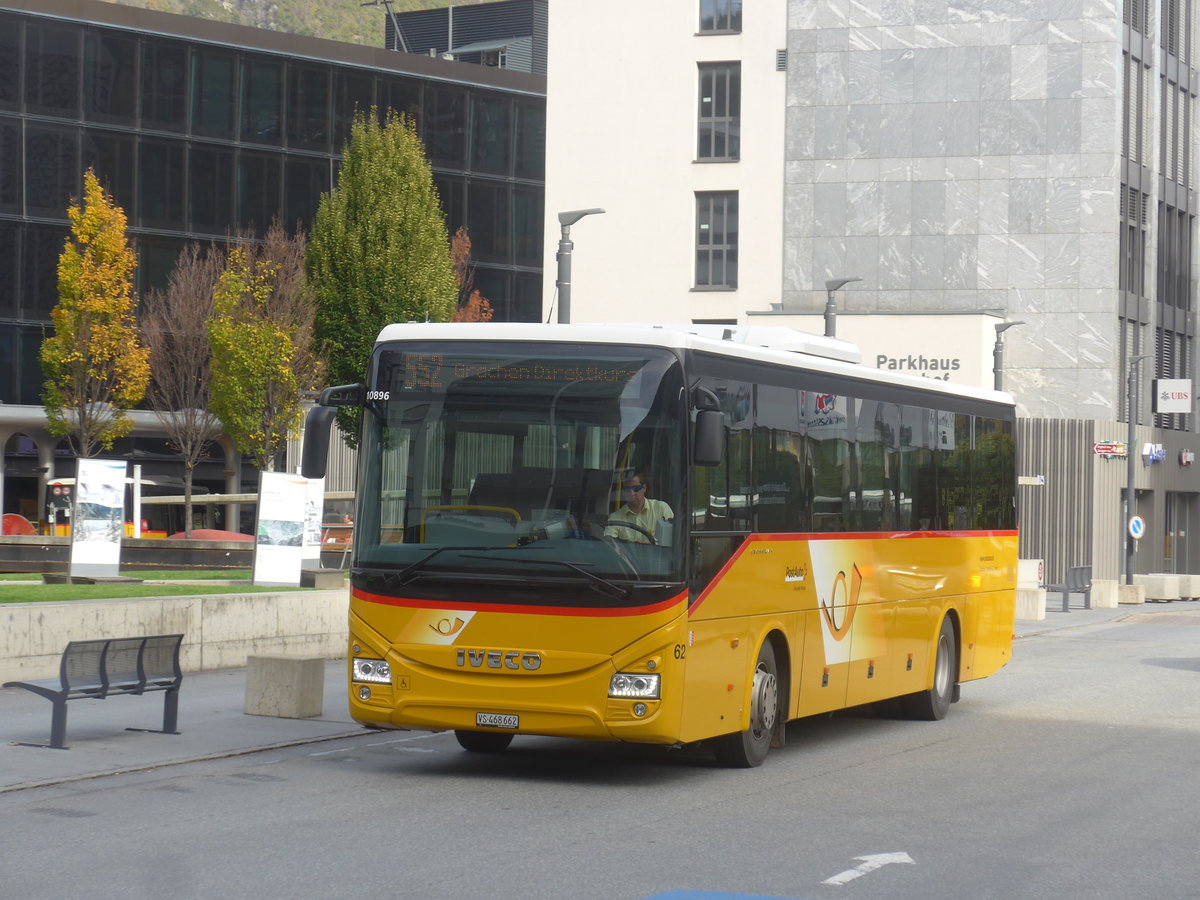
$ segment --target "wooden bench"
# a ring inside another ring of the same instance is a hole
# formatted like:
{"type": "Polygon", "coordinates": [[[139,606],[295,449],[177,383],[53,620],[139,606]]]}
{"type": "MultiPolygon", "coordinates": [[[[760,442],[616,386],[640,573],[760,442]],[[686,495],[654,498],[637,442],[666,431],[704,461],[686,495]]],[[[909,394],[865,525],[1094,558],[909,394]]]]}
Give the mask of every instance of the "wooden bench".
{"type": "Polygon", "coordinates": [[[58,679],[6,682],[3,687],[23,688],[52,701],[51,737],[49,745],[28,745],[64,749],[68,701],[76,699],[102,699],[117,695],[137,695],[158,691],[165,692],[162,730],[129,728],[125,730],[177,734],[178,694],[182,679],[179,658],[182,634],[137,637],[78,641],[71,641],[63,652],[58,679]]]}
{"type": "Polygon", "coordinates": [[[1062,598],[1062,612],[1069,612],[1069,597],[1071,593],[1082,593],[1084,597],[1084,609],[1091,609],[1092,571],[1091,566],[1078,566],[1068,568],[1064,582],[1060,584],[1048,584],[1043,587],[1049,592],[1061,592],[1062,598]]]}

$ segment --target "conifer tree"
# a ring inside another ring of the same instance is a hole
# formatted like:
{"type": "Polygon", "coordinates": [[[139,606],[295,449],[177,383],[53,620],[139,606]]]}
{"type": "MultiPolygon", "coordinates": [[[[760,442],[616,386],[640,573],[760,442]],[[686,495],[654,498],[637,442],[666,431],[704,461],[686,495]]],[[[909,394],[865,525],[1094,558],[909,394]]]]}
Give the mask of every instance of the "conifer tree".
{"type": "MultiPolygon", "coordinates": [[[[380,329],[389,323],[413,321],[449,321],[454,311],[458,292],[451,263],[447,230],[430,167],[411,119],[390,110],[381,125],[375,109],[368,115],[357,115],[344,150],[336,187],[322,198],[312,226],[307,256],[308,274],[318,300],[316,335],[327,357],[330,383],[355,383],[364,379],[370,353],[380,329]]],[[[339,426],[354,442],[357,424],[350,414],[339,417],[339,426]]]]}

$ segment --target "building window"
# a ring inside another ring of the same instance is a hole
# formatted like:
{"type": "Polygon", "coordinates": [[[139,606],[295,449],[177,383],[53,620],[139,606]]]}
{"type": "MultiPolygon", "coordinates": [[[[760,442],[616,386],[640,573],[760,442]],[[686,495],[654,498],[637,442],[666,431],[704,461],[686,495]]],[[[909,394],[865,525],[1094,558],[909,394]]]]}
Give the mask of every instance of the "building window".
{"type": "Polygon", "coordinates": [[[192,58],[192,106],[193,112],[192,129],[195,134],[232,140],[234,135],[236,100],[236,61],[233,54],[206,49],[194,51],[192,58]]]}
{"type": "Polygon", "coordinates": [[[742,24],[741,16],[742,0],[700,0],[700,33],[733,33],[740,32],[742,24]]]}
{"type": "Polygon", "coordinates": [[[80,53],[78,29],[71,27],[57,27],[53,25],[39,25],[30,23],[26,32],[26,53],[25,86],[26,111],[30,113],[76,118],[80,103],[79,82],[80,53]]]}
{"type": "Polygon", "coordinates": [[[472,168],[476,171],[500,175],[510,174],[512,167],[512,104],[509,98],[503,96],[481,95],[474,98],[474,133],[471,142],[472,168]]]}
{"type": "Polygon", "coordinates": [[[735,62],[719,63],[700,63],[699,68],[699,100],[697,160],[738,160],[740,151],[740,63],[735,62]]]}
{"type": "Polygon", "coordinates": [[[696,270],[695,287],[699,289],[732,290],[737,288],[738,196],[737,192],[704,192],[696,194],[697,204],[696,270]]]}
{"type": "Polygon", "coordinates": [[[326,152],[330,149],[330,101],[329,70],[323,67],[295,64],[291,64],[288,69],[287,80],[287,139],[290,147],[326,152]]]}
{"type": "Polygon", "coordinates": [[[132,120],[136,111],[137,89],[136,71],[137,43],[134,38],[104,31],[86,33],[84,55],[84,112],[88,120],[123,124],[132,120]]]}
{"type": "Polygon", "coordinates": [[[281,128],[283,92],[283,67],[281,62],[273,59],[247,57],[242,62],[241,91],[241,137],[243,141],[276,145],[281,142],[281,128]]]}
{"type": "Polygon", "coordinates": [[[187,109],[187,46],[181,43],[146,39],[143,43],[141,74],[141,99],[142,123],[145,128],[180,132],[185,129],[187,109]]]}

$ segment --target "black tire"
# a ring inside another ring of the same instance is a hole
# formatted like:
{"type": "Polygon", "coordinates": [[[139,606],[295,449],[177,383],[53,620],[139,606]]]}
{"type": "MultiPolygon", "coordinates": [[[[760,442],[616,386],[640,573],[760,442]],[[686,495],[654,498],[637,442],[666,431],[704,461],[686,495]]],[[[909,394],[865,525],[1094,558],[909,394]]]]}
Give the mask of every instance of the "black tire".
{"type": "Polygon", "coordinates": [[[953,701],[957,683],[959,650],[953,625],[948,615],[943,620],[939,631],[932,688],[902,698],[905,712],[910,719],[933,721],[944,719],[953,701]]]}
{"type": "Polygon", "coordinates": [[[747,730],[715,738],[713,746],[717,762],[724,767],[748,768],[759,766],[765,759],[771,747],[775,730],[780,718],[779,682],[774,651],[770,641],[765,641],[759,651],[754,674],[751,695],[750,726],[747,730]]]}
{"type": "Polygon", "coordinates": [[[469,751],[479,753],[501,753],[507,749],[513,738],[513,734],[501,732],[481,732],[456,730],[455,735],[461,747],[469,751]]]}

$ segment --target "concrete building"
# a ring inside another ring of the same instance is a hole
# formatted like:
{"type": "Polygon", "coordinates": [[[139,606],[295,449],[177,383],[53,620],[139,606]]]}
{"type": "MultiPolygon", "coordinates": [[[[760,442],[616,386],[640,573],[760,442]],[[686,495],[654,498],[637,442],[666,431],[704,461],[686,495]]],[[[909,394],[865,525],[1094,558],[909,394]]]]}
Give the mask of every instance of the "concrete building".
{"type": "MultiPolygon", "coordinates": [[[[850,3],[845,0],[667,0],[652,5],[615,0],[601,8],[558,5],[550,21],[546,234],[555,234],[557,211],[594,206],[608,211],[573,226],[573,318],[785,324],[820,333],[830,296],[836,301],[838,333],[863,345],[865,363],[991,386],[996,325],[1023,323],[1004,332],[1004,385],[1017,399],[1020,426],[1022,556],[1046,559],[1048,576],[1059,579],[1069,565],[1091,564],[1096,578],[1118,578],[1124,560],[1127,388],[1134,375],[1136,511],[1149,525],[1134,571],[1200,571],[1200,480],[1190,462],[1200,447],[1191,397],[1195,374],[1194,4],[1185,0],[952,0],[850,3]],[[1178,379],[1190,395],[1182,413],[1154,412],[1153,379],[1178,379]],[[834,294],[825,283],[854,277],[834,294]]],[[[545,316],[553,305],[554,242],[546,240],[545,316]]]]}
{"type": "MultiPolygon", "coordinates": [[[[49,437],[41,407],[40,344],[57,296],[57,261],[68,234],[67,204],[81,193],[83,172],[90,165],[128,215],[130,239],[140,258],[136,291],[163,285],[181,249],[190,241],[219,241],[234,229],[264,230],[276,213],[289,225],[310,222],[322,192],[329,191],[355,109],[391,107],[414,116],[426,146],[451,232],[464,224],[472,234],[476,285],[492,303],[498,320],[532,321],[540,315],[542,245],[545,78],[538,75],[260,30],[88,0],[0,0],[0,346],[0,445],[5,446],[2,510],[42,518],[45,478],[72,475],[74,461],[65,444],[49,437]]],[[[114,456],[142,462],[145,477],[178,473],[178,463],[149,412],[141,412],[135,436],[118,443],[114,456]]],[[[199,469],[198,484],[217,491],[253,490],[256,475],[226,448],[199,469]]]]}

